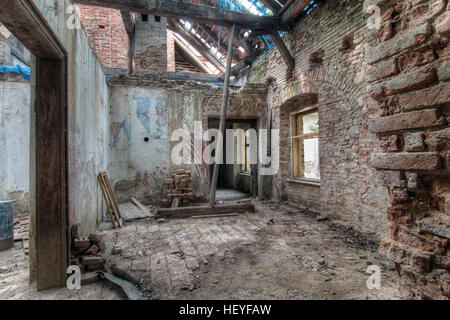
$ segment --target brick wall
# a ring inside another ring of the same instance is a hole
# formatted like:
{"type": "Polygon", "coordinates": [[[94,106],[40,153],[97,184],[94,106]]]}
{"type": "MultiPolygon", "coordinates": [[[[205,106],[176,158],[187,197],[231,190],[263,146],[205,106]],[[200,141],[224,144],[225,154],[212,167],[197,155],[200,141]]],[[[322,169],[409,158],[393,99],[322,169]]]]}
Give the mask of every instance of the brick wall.
{"type": "Polygon", "coordinates": [[[119,10],[83,5],[76,5],[77,10],[81,18],[82,24],[88,36],[89,44],[96,54],[103,68],[112,69],[128,69],[128,45],[127,34],[122,19],[121,15],[119,10]]]}
{"type": "Polygon", "coordinates": [[[378,135],[382,152],[372,154],[372,165],[378,169],[382,181],[389,189],[390,198],[387,207],[390,234],[381,244],[381,252],[395,262],[399,276],[399,285],[404,297],[411,299],[450,299],[450,259],[448,249],[450,234],[450,147],[449,143],[450,131],[448,124],[450,117],[450,86],[449,49],[450,23],[449,4],[444,0],[423,1],[377,1],[382,10],[382,28],[377,34],[377,43],[368,50],[366,60],[370,64],[368,71],[369,91],[378,117],[370,122],[370,129],[378,135]]]}
{"type": "Polygon", "coordinates": [[[274,177],[272,194],[275,199],[288,200],[307,206],[312,206],[333,218],[346,220],[359,230],[376,233],[380,238],[387,234],[385,208],[388,197],[387,188],[380,186],[376,179],[376,171],[370,166],[370,154],[377,146],[376,137],[368,128],[370,115],[368,103],[365,53],[367,47],[375,43],[375,33],[366,27],[366,18],[361,1],[353,0],[330,0],[324,2],[307,16],[292,30],[283,37],[286,44],[294,58],[296,64],[292,80],[286,81],[286,65],[277,50],[273,48],[254,63],[250,76],[250,81],[268,82],[268,103],[273,113],[272,128],[280,128],[280,173],[274,177]],[[291,112],[318,105],[320,128],[320,155],[321,183],[316,193],[310,192],[311,186],[298,184],[293,187],[288,181],[292,176],[290,117],[291,112]],[[322,57],[322,62],[311,63],[311,57],[322,57]]]}
{"type": "Polygon", "coordinates": [[[162,77],[167,77],[168,54],[167,45],[167,19],[163,17],[145,16],[146,15],[136,14],[135,57],[135,61],[136,73],[141,74],[150,73],[157,74],[162,77]]]}

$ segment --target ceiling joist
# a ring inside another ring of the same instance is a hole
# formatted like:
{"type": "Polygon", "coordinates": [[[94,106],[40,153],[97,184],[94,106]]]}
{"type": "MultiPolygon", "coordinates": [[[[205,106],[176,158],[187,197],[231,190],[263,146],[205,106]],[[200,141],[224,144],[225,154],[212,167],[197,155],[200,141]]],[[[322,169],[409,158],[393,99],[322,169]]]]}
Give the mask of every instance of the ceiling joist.
{"type": "Polygon", "coordinates": [[[161,16],[173,18],[187,19],[199,23],[205,23],[226,26],[230,26],[234,24],[238,27],[253,30],[268,30],[280,29],[280,18],[276,16],[262,16],[254,15],[203,5],[189,3],[176,1],[162,0],[75,0],[74,3],[111,8],[125,11],[142,13],[157,16],[161,16]]]}

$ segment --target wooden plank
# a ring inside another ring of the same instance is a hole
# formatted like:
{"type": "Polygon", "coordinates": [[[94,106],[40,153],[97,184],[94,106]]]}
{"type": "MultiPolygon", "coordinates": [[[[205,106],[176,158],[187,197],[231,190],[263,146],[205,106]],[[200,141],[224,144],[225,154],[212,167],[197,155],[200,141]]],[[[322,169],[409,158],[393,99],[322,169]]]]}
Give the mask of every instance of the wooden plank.
{"type": "Polygon", "coordinates": [[[68,260],[68,236],[67,232],[68,220],[67,195],[67,144],[66,127],[67,107],[65,95],[65,61],[44,59],[37,59],[35,72],[36,76],[35,105],[36,145],[35,153],[36,159],[36,236],[37,289],[42,290],[65,285],[68,260]]]}
{"type": "Polygon", "coordinates": [[[99,184],[101,188],[102,192],[107,208],[107,212],[109,216],[113,226],[113,228],[117,228],[116,227],[115,219],[113,215],[112,205],[108,196],[108,194],[106,190],[106,187],[103,181],[103,176],[102,178],[101,172],[97,177],[99,184]]]}
{"type": "Polygon", "coordinates": [[[112,207],[113,214],[119,227],[122,227],[122,223],[120,221],[120,210],[119,210],[116,198],[111,186],[107,175],[106,172],[102,172],[104,173],[101,173],[103,181],[105,185],[105,188],[111,203],[112,207]]]}
{"type": "MultiPolygon", "coordinates": [[[[222,137],[225,137],[225,129],[227,110],[228,105],[229,87],[230,81],[232,53],[234,45],[235,25],[233,25],[230,31],[230,35],[228,41],[227,65],[225,75],[224,89],[221,110],[221,116],[220,121],[219,130],[222,134],[222,137]]],[[[209,203],[212,208],[216,205],[216,193],[218,180],[219,170],[219,166],[220,166],[217,162],[217,157],[223,157],[223,138],[219,140],[215,153],[216,157],[213,169],[213,174],[211,182],[210,191],[210,196],[209,203]]]]}
{"type": "Polygon", "coordinates": [[[226,205],[222,205],[216,206],[212,208],[208,206],[184,207],[174,209],[170,208],[162,208],[158,210],[157,216],[163,218],[182,218],[198,216],[213,215],[229,214],[236,213],[240,213],[255,212],[256,210],[254,204],[250,203],[244,203],[242,204],[226,205]]]}
{"type": "Polygon", "coordinates": [[[137,199],[133,197],[132,199],[131,197],[131,201],[144,212],[147,216],[151,216],[152,215],[145,206],[140,203],[137,199]]]}
{"type": "Polygon", "coordinates": [[[160,0],[74,0],[75,3],[88,5],[105,7],[132,12],[137,12],[157,16],[162,16],[170,18],[178,18],[190,20],[195,22],[226,26],[231,27],[234,23],[238,28],[246,28],[254,30],[261,29],[278,29],[280,22],[280,18],[275,16],[261,16],[243,13],[209,6],[178,1],[160,0]]]}

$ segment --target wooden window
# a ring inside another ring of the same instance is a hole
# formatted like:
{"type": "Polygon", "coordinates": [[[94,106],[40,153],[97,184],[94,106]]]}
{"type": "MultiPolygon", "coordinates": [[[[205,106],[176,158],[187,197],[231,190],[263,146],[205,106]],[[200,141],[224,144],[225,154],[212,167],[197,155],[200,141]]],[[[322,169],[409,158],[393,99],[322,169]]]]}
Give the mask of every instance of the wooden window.
{"type": "Polygon", "coordinates": [[[320,179],[319,148],[319,120],[317,107],[308,111],[292,114],[291,120],[292,134],[292,148],[293,174],[294,178],[320,179]]]}

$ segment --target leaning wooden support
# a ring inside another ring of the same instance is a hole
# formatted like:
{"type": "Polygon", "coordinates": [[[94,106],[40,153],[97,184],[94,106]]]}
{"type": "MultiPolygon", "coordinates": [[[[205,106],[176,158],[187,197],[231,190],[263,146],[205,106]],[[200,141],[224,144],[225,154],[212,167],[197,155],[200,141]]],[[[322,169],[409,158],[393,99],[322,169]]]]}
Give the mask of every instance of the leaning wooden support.
{"type": "Polygon", "coordinates": [[[274,31],[271,35],[271,37],[277,48],[277,49],[284,60],[286,64],[288,69],[288,74],[291,75],[287,78],[291,78],[295,65],[295,59],[292,57],[283,40],[280,36],[278,32],[279,31],[274,31]]]}
{"type": "MultiPolygon", "coordinates": [[[[231,71],[232,53],[234,45],[235,25],[233,25],[230,31],[228,42],[227,63],[225,75],[224,88],[223,98],[222,102],[220,124],[219,129],[223,137],[225,136],[225,127],[227,112],[229,91],[230,75],[231,71]]],[[[217,162],[223,155],[223,139],[222,137],[217,145],[216,150],[216,160],[214,166],[213,172],[213,176],[211,181],[210,198],[209,203],[211,207],[214,207],[216,203],[216,193],[218,180],[219,170],[219,165],[217,162]]]]}
{"type": "Polygon", "coordinates": [[[222,205],[216,206],[212,208],[208,206],[184,207],[176,208],[162,208],[158,210],[157,217],[160,218],[188,218],[197,216],[222,215],[234,214],[245,213],[251,213],[256,211],[255,207],[253,203],[242,203],[244,204],[222,205]]]}

